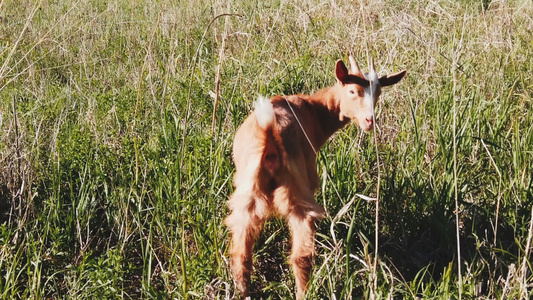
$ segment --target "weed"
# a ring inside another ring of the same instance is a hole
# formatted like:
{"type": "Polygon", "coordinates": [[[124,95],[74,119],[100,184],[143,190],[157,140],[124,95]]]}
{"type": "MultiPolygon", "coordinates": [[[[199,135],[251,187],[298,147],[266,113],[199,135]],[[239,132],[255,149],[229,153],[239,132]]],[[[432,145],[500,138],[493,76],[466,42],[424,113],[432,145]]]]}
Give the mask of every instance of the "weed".
{"type": "MultiPolygon", "coordinates": [[[[318,225],[317,258],[308,298],[337,299],[368,298],[436,298],[527,299],[532,295],[531,240],[531,212],[533,201],[533,120],[532,107],[533,7],[530,1],[319,2],[315,1],[236,2],[174,1],[4,1],[0,2],[0,269],[0,298],[172,298],[231,299],[234,287],[228,272],[227,230],[221,223],[226,214],[225,203],[232,192],[231,140],[236,128],[249,112],[256,95],[309,93],[333,83],[333,63],[350,51],[366,67],[373,58],[380,73],[408,69],[404,82],[384,93],[376,111],[378,129],[364,136],[354,126],[338,133],[319,154],[318,162],[322,185],[316,196],[330,216],[318,225]],[[379,197],[379,207],[362,199],[357,196],[379,197]],[[236,14],[212,21],[218,14],[236,14]]],[[[253,287],[256,298],[289,298],[293,293],[293,278],[286,261],[289,247],[287,226],[280,220],[269,221],[255,248],[253,287]]]]}

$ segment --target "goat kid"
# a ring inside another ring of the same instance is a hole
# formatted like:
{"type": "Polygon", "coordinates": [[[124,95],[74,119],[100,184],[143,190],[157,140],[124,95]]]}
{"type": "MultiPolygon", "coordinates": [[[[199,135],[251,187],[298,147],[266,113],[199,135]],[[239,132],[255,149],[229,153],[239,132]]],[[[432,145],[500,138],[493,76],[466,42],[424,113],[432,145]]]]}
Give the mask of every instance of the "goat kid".
{"type": "Polygon", "coordinates": [[[374,107],[381,93],[381,87],[397,84],[406,74],[405,70],[394,75],[378,77],[373,66],[368,74],[363,74],[354,60],[350,55],[351,73],[341,59],[336,62],[335,75],[338,83],[310,95],[275,96],[269,99],[260,96],[256,103],[255,110],[244,122],[236,132],[233,149],[235,167],[234,184],[236,188],[228,203],[231,214],[224,220],[232,235],[231,242],[231,270],[237,287],[243,298],[249,296],[250,275],[252,268],[252,248],[267,219],[273,216],[281,216],[286,219],[291,231],[292,241],[292,252],[290,259],[296,282],[296,298],[300,299],[305,295],[314,259],[315,222],[325,217],[325,210],[315,202],[314,195],[319,181],[316,164],[317,152],[332,135],[351,121],[358,124],[365,131],[372,130],[374,123],[374,107]]]}

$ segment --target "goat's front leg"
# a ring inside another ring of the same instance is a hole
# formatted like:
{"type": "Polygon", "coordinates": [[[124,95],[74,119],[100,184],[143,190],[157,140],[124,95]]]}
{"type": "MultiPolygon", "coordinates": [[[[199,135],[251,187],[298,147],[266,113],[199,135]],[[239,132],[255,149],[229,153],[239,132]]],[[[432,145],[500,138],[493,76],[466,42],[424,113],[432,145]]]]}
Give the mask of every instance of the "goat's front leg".
{"type": "Polygon", "coordinates": [[[291,211],[288,217],[288,221],[292,236],[292,253],[290,258],[290,262],[292,266],[295,278],[297,291],[296,296],[297,299],[302,299],[307,291],[307,286],[313,265],[315,249],[314,250],[315,222],[315,218],[310,214],[304,210],[294,209],[296,210],[291,211]]]}
{"type": "Polygon", "coordinates": [[[259,199],[255,199],[250,195],[239,195],[238,190],[232,197],[230,201],[230,206],[233,206],[233,212],[226,218],[225,223],[228,227],[232,235],[231,244],[231,271],[242,298],[249,297],[250,274],[252,269],[252,249],[255,241],[262,230],[265,222],[265,218],[264,209],[261,208],[263,202],[259,199]]]}

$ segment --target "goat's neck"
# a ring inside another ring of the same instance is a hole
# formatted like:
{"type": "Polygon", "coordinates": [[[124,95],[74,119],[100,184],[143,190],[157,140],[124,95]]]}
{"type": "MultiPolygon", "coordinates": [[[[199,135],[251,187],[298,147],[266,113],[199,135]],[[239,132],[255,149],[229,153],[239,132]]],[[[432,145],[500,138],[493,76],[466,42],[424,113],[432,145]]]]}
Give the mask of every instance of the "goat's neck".
{"type": "Polygon", "coordinates": [[[340,114],[340,101],[336,96],[338,88],[336,85],[319,91],[309,97],[309,102],[313,108],[318,119],[317,126],[320,126],[319,130],[322,134],[317,136],[316,144],[321,147],[334,133],[345,126],[349,122],[349,118],[343,118],[340,114]]]}

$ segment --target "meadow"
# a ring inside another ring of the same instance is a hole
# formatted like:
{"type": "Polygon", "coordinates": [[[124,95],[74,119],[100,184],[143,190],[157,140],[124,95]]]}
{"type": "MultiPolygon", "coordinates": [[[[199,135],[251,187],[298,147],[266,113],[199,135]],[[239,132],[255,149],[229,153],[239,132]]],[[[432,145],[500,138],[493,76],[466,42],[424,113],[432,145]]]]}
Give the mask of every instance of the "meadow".
{"type": "MultiPolygon", "coordinates": [[[[0,299],[232,299],[235,287],[229,274],[228,233],[223,221],[227,213],[226,201],[233,190],[231,149],[234,132],[251,110],[258,95],[311,93],[335,83],[334,63],[352,54],[365,71],[373,60],[379,73],[388,74],[407,69],[407,75],[399,84],[385,89],[376,109],[377,129],[364,135],[356,125],[338,132],[319,153],[318,164],[321,186],[315,197],[326,209],[329,216],[318,224],[316,262],[307,299],[528,299],[533,297],[533,267],[531,263],[533,221],[533,3],[528,0],[460,0],[396,1],[364,0],[188,1],[66,0],[18,1],[0,0],[0,299]]],[[[293,299],[294,281],[287,258],[290,254],[289,231],[283,220],[270,219],[254,248],[253,299],[293,299]]]]}

